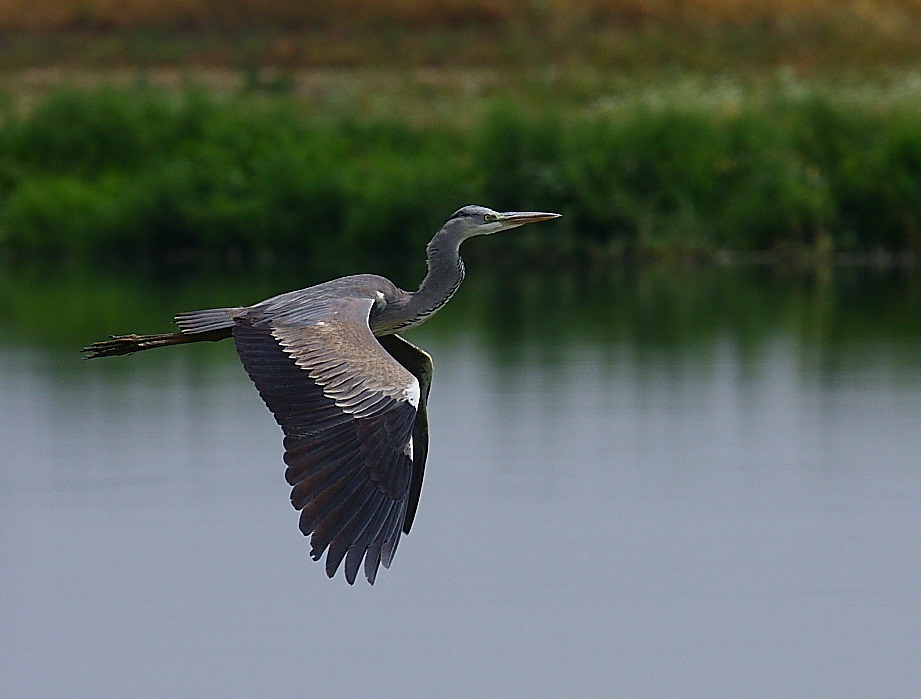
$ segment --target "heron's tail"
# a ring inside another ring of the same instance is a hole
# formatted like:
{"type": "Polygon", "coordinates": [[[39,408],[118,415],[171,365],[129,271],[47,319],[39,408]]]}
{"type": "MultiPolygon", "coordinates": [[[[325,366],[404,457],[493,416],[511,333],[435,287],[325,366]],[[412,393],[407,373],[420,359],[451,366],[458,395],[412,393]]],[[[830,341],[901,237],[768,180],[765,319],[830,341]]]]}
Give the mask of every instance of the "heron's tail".
{"type": "Polygon", "coordinates": [[[206,341],[216,341],[231,337],[234,324],[233,315],[237,308],[221,308],[183,313],[176,316],[176,321],[182,332],[147,335],[129,335],[111,336],[106,340],[94,343],[82,349],[85,359],[129,354],[139,351],[165,346],[206,341]]]}
{"type": "MultiPolygon", "coordinates": [[[[180,313],[175,316],[175,321],[180,328],[183,334],[198,334],[221,330],[231,330],[234,326],[234,318],[241,308],[230,307],[232,308],[217,308],[186,312],[180,313]]],[[[229,337],[230,333],[224,335],[229,337]]]]}

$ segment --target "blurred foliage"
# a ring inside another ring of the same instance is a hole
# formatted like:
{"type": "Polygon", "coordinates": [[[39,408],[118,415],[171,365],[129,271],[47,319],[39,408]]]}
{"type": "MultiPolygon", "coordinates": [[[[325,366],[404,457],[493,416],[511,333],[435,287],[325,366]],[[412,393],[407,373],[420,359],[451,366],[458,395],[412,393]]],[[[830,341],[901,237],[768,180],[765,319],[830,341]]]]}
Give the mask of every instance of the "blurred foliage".
{"type": "Polygon", "coordinates": [[[342,0],[319,2],[296,0],[127,0],[5,0],[0,6],[0,66],[13,67],[62,64],[117,65],[356,66],[532,65],[535,61],[576,62],[639,71],[668,65],[700,70],[793,64],[803,68],[908,64],[921,57],[921,8],[916,0],[608,0],[441,0],[342,0]]]}
{"type": "Polygon", "coordinates": [[[419,27],[472,23],[484,25],[509,23],[556,25],[562,30],[595,22],[619,22],[627,25],[653,22],[745,25],[758,22],[767,24],[800,19],[816,22],[840,13],[894,24],[907,21],[919,9],[915,0],[808,0],[645,0],[544,0],[538,4],[530,0],[444,0],[439,3],[416,0],[340,0],[334,3],[305,3],[299,0],[237,0],[232,8],[220,0],[134,0],[118,3],[105,0],[7,0],[0,8],[0,27],[64,28],[77,26],[102,28],[125,27],[195,27],[218,26],[224,28],[262,26],[334,26],[344,24],[386,23],[397,24],[414,22],[419,27]]]}
{"type": "Polygon", "coordinates": [[[463,188],[451,133],[423,132],[399,124],[313,126],[288,103],[238,99],[219,100],[194,91],[175,98],[150,90],[103,90],[89,94],[65,91],[52,96],[25,119],[8,116],[0,132],[0,172],[4,173],[0,206],[0,244],[14,252],[79,258],[160,257],[189,252],[251,259],[293,254],[320,264],[346,253],[357,255],[357,262],[404,257],[403,252],[420,250],[463,188]],[[414,207],[420,199],[431,208],[414,207]]]}
{"type": "Polygon", "coordinates": [[[693,98],[682,92],[596,102],[581,109],[493,99],[473,121],[412,123],[400,118],[363,120],[314,112],[293,99],[250,92],[222,96],[196,89],[169,92],[143,87],[56,91],[25,112],[8,106],[0,115],[0,251],[15,259],[46,257],[100,262],[199,258],[257,264],[292,258],[329,273],[372,270],[418,273],[425,244],[443,220],[458,207],[475,201],[501,209],[558,210],[566,215],[551,232],[525,229],[475,253],[500,257],[513,247],[524,257],[573,263],[636,256],[710,256],[719,252],[767,251],[796,258],[826,259],[834,253],[917,254],[921,247],[921,98],[900,96],[889,103],[850,92],[798,86],[795,90],[736,94],[722,101],[706,91],[693,98]]]}

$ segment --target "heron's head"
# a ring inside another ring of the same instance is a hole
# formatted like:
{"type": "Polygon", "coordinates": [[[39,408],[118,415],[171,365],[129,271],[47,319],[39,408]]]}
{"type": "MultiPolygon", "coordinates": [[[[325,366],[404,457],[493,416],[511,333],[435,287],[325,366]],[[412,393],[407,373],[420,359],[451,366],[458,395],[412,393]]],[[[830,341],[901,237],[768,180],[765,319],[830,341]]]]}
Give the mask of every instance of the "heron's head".
{"type": "Polygon", "coordinates": [[[462,234],[462,239],[480,235],[487,235],[514,228],[530,223],[544,221],[559,217],[562,214],[542,212],[498,212],[485,207],[474,205],[469,205],[460,209],[451,216],[445,225],[458,228],[462,234]]]}

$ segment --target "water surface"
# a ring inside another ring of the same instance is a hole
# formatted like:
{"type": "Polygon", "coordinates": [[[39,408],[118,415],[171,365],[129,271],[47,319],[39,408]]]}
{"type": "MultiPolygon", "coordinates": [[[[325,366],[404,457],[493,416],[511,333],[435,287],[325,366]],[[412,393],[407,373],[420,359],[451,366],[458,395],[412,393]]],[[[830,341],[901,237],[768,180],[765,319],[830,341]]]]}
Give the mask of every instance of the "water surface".
{"type": "MultiPolygon", "coordinates": [[[[917,278],[841,272],[829,279],[791,278],[755,270],[627,274],[599,285],[571,279],[496,278],[483,271],[438,318],[411,336],[435,356],[430,464],[415,527],[374,587],[327,579],[301,536],[284,481],[280,433],[226,344],[190,347],[101,362],[81,363],[73,350],[97,331],[99,309],[75,287],[42,305],[76,320],[58,341],[37,321],[0,325],[0,626],[0,695],[13,697],[382,696],[917,697],[921,689],[921,317],[917,278]]],[[[157,330],[150,320],[190,306],[194,290],[134,294],[130,285],[116,295],[141,325],[112,311],[110,331],[157,330]]],[[[4,301],[21,318],[35,295],[26,279],[4,301]]],[[[208,300],[224,292],[199,289],[208,300]]]]}

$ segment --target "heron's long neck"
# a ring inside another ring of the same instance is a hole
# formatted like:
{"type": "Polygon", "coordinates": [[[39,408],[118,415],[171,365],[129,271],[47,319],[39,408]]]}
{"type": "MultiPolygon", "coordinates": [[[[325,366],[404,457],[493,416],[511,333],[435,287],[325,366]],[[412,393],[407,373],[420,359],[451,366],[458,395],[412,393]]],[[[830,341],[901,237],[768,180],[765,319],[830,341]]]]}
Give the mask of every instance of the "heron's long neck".
{"type": "Polygon", "coordinates": [[[427,261],[428,271],[420,286],[419,290],[413,294],[403,310],[404,322],[400,324],[400,328],[418,325],[446,304],[457,290],[464,279],[465,272],[464,265],[459,253],[459,247],[463,238],[450,228],[441,229],[427,246],[427,261]]]}

